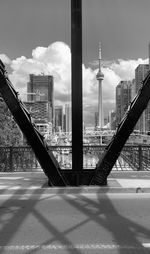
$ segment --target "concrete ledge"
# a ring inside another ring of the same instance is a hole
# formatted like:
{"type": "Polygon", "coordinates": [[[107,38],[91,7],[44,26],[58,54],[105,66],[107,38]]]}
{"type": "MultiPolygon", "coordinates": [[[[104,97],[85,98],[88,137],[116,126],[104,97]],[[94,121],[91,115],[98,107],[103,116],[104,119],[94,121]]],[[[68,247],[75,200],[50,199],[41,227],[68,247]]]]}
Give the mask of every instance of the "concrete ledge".
{"type": "MultiPolygon", "coordinates": [[[[108,178],[108,186],[94,186],[64,187],[48,187],[48,181],[46,177],[43,172],[15,172],[13,173],[0,173],[0,195],[5,195],[9,194],[22,195],[28,194],[37,195],[47,194],[49,195],[53,194],[58,195],[67,195],[87,194],[113,193],[150,193],[150,174],[145,174],[143,171],[143,175],[139,180],[139,172],[131,174],[123,174],[124,177],[108,178]]],[[[121,172],[120,175],[121,177],[121,172]]]]}

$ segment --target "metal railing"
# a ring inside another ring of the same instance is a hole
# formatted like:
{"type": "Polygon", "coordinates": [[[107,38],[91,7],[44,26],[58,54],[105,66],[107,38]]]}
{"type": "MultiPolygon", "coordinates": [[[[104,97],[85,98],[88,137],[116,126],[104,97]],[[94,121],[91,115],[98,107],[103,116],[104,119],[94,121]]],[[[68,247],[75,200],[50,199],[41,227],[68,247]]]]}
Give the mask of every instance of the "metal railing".
{"type": "MultiPolygon", "coordinates": [[[[32,150],[29,146],[24,147],[0,147],[0,172],[7,172],[20,171],[24,172],[31,171],[40,171],[42,170],[32,150]]],[[[140,170],[144,171],[145,170],[150,170],[150,146],[142,145],[126,145],[120,155],[113,168],[113,170],[119,170],[121,171],[132,170],[136,171],[140,170]]],[[[103,153],[106,146],[83,146],[83,169],[91,169],[91,170],[95,169],[97,163],[99,159],[103,153]]],[[[62,170],[72,170],[72,146],[52,146],[48,148],[50,149],[53,153],[57,160],[62,170]]]]}

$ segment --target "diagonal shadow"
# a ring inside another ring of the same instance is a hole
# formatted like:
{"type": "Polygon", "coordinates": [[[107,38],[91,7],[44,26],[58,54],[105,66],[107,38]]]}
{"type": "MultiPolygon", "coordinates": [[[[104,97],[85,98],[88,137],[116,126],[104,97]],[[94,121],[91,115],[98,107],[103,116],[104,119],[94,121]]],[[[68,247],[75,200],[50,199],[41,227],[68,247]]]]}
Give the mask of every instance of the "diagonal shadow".
{"type": "MultiPolygon", "coordinates": [[[[111,233],[115,240],[116,244],[121,245],[128,246],[126,245],[136,246],[137,248],[136,250],[132,249],[130,253],[128,249],[128,253],[132,254],[137,253],[137,249],[140,249],[140,253],[149,253],[142,245],[137,239],[136,237],[138,234],[142,234],[148,238],[149,240],[150,231],[138,224],[129,219],[126,218],[119,214],[113,205],[109,197],[108,197],[105,193],[101,199],[101,195],[97,196],[99,203],[98,205],[95,201],[94,201],[84,196],[80,196],[80,199],[86,203],[86,207],[81,205],[78,200],[70,199],[64,199],[71,205],[87,216],[89,220],[93,221],[98,225],[102,226],[106,229],[111,233]],[[121,230],[118,230],[118,228],[116,224],[116,220],[114,220],[115,216],[117,218],[117,222],[120,226],[121,230]],[[97,211],[95,212],[91,211],[93,210],[95,211],[95,208],[97,211]],[[105,216],[100,217],[100,214],[105,216]]],[[[127,250],[123,248],[120,248],[119,253],[122,254],[127,254],[127,250]]]]}
{"type": "MultiPolygon", "coordinates": [[[[34,207],[39,200],[39,199],[44,191],[43,189],[39,195],[35,189],[31,195],[32,195],[36,194],[36,198],[34,199],[30,197],[24,200],[21,200],[24,196],[28,190],[24,189],[18,189],[4,202],[3,202],[1,207],[0,208],[0,223],[1,227],[0,234],[0,240],[1,246],[5,246],[7,246],[13,236],[17,231],[25,219],[26,219],[27,215],[31,213],[34,207]],[[9,215],[10,213],[11,217],[4,221],[3,218],[4,215],[9,215]],[[15,196],[20,195],[17,197],[15,196]]],[[[0,252],[1,253],[3,253],[3,248],[1,247],[0,252]]]]}
{"type": "MultiPolygon", "coordinates": [[[[33,213],[37,219],[46,227],[49,232],[53,232],[54,234],[53,238],[50,239],[46,241],[42,244],[40,245],[47,245],[59,240],[61,244],[67,245],[67,244],[69,245],[73,243],[69,242],[68,242],[67,238],[63,239],[62,240],[60,234],[66,235],[78,228],[87,223],[90,221],[90,218],[87,218],[81,222],[80,222],[66,230],[64,230],[64,231],[60,233],[53,225],[51,225],[49,221],[43,217],[40,213],[35,210],[34,209],[33,213]]],[[[27,250],[26,254],[28,253],[29,254],[35,253],[35,250],[31,250],[28,252],[27,250]]],[[[70,252],[70,253],[81,254],[78,249],[78,252],[75,252],[77,250],[73,250],[74,252],[70,252]]],[[[38,248],[37,249],[37,250],[41,248],[40,247],[38,248]]]]}
{"type": "MultiPolygon", "coordinates": [[[[55,240],[59,241],[62,245],[66,245],[68,246],[72,245],[71,240],[70,242],[66,236],[65,237],[66,233],[58,231],[59,230],[55,227],[36,210],[34,210],[34,214],[37,219],[46,227],[44,228],[47,228],[49,232],[51,232],[54,236],[55,237],[46,243],[50,243],[50,242],[55,240]]],[[[81,254],[81,252],[79,250],[75,249],[71,249],[69,250],[70,254],[81,254]]],[[[74,228],[71,228],[71,232],[73,229],[74,228]]],[[[30,254],[32,253],[30,250],[30,254]]]]}
{"type": "MultiPolygon", "coordinates": [[[[141,233],[142,234],[149,238],[150,230],[148,230],[142,226],[136,223],[131,220],[126,218],[119,214],[106,194],[104,194],[102,199],[101,196],[97,196],[98,203],[95,201],[90,199],[85,196],[80,195],[77,199],[72,198],[68,198],[64,196],[62,198],[72,206],[79,210],[82,214],[86,215],[86,219],[72,227],[60,233],[54,226],[50,224],[48,220],[43,217],[40,213],[34,210],[33,212],[39,221],[51,232],[53,232],[54,237],[49,240],[44,242],[43,245],[46,245],[59,240],[61,243],[69,245],[70,242],[67,239],[67,234],[91,221],[95,222],[99,227],[102,227],[109,231],[113,237],[115,241],[116,245],[124,246],[128,246],[128,245],[136,247],[137,249],[128,249],[128,253],[137,253],[138,248],[143,254],[148,252],[141,244],[137,239],[137,235],[141,233]],[[118,231],[118,227],[116,224],[116,220],[113,219],[117,217],[117,221],[122,229],[118,231]],[[106,215],[101,217],[100,215],[106,215]]],[[[120,248],[118,253],[123,254],[127,254],[126,248],[120,248]]],[[[80,253],[80,251],[76,249],[72,250],[68,250],[72,253],[80,253]]],[[[33,249],[32,251],[26,252],[29,254],[35,253],[33,249]]]]}
{"type": "MultiPolygon", "coordinates": [[[[45,198],[40,198],[44,190],[43,189],[42,193],[37,195],[37,191],[35,190],[32,194],[32,195],[36,194],[36,198],[34,199],[30,197],[29,199],[23,200],[19,200],[26,194],[26,190],[17,190],[8,200],[4,202],[1,208],[0,213],[0,223],[2,227],[0,231],[0,240],[1,246],[6,246],[7,246],[13,236],[17,231],[21,225],[28,215],[29,214],[33,214],[40,222],[46,228],[55,236],[53,238],[55,239],[64,245],[71,245],[71,243],[66,236],[65,236],[61,233],[48,221],[38,212],[35,208],[36,203],[40,200],[49,199],[57,195],[55,195],[45,198]],[[3,219],[3,215],[8,214],[6,213],[11,214],[11,218],[4,222],[3,219]],[[17,195],[21,196],[20,197],[17,201],[15,197],[17,195]],[[15,207],[15,209],[14,210],[11,208],[15,207]]],[[[81,254],[81,252],[77,250],[71,248],[70,253],[73,254],[81,254]]],[[[2,254],[4,250],[5,249],[1,247],[0,252],[2,254]]],[[[35,253],[35,250],[32,251],[35,253]]]]}
{"type": "MultiPolygon", "coordinates": [[[[15,199],[15,195],[19,194],[21,199],[26,192],[25,190],[17,190],[8,200],[3,203],[4,208],[16,206],[18,210],[11,211],[12,217],[6,222],[2,225],[2,229],[0,231],[0,240],[1,244],[6,246],[9,242],[14,234],[18,229],[28,214],[32,213],[38,220],[47,230],[53,234],[53,238],[45,242],[48,243],[53,242],[57,240],[64,245],[73,245],[68,239],[67,234],[91,221],[96,223],[100,227],[107,229],[111,234],[115,240],[116,244],[120,244],[124,245],[131,244],[131,246],[137,246],[137,249],[139,248],[142,253],[146,253],[145,249],[137,239],[138,234],[142,234],[148,238],[150,234],[150,230],[149,230],[127,218],[126,218],[119,214],[109,198],[106,194],[100,195],[97,194],[97,201],[91,199],[86,196],[80,195],[76,193],[73,198],[64,195],[60,196],[73,207],[75,208],[84,215],[86,215],[86,219],[83,220],[68,229],[61,232],[46,219],[43,215],[39,213],[35,207],[36,204],[39,200],[44,190],[37,194],[36,189],[32,195],[36,194],[36,199],[18,200],[13,200],[13,196],[15,199]],[[115,217],[121,228],[121,234],[119,230],[114,219],[115,217]],[[30,209],[25,209],[26,204],[30,206],[30,209]],[[4,236],[7,235],[7,238],[4,236]]],[[[81,254],[80,250],[74,249],[69,249],[70,254],[81,254]]],[[[1,209],[0,212],[0,219],[5,214],[6,210],[1,209]]],[[[121,254],[126,254],[126,249],[120,249],[119,252],[121,254]]],[[[131,252],[132,254],[137,253],[136,249],[136,253],[132,248],[131,252]]],[[[35,249],[34,251],[26,252],[29,253],[35,253],[35,249]]],[[[3,251],[3,249],[0,250],[3,251]]]]}

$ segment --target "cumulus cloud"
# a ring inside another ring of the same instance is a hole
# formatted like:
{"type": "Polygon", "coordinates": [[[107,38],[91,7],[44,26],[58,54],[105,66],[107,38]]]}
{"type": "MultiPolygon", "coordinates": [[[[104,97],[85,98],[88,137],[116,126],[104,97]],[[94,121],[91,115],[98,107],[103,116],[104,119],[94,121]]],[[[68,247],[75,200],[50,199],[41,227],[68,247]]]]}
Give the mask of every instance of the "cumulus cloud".
{"type": "Polygon", "coordinates": [[[135,71],[136,67],[140,64],[146,64],[148,63],[148,59],[143,60],[143,59],[140,58],[136,60],[126,60],[120,59],[116,62],[111,64],[110,67],[122,80],[131,80],[133,79],[135,75],[135,71]]]}
{"type": "MultiPolygon", "coordinates": [[[[148,59],[142,59],[140,58],[136,60],[130,60],[132,59],[126,60],[120,59],[117,61],[116,62],[112,61],[104,61],[103,64],[102,71],[104,75],[103,86],[103,98],[105,102],[108,101],[114,101],[115,88],[121,80],[133,80],[135,77],[135,71],[136,67],[140,64],[146,64],[148,63],[148,59]]],[[[98,71],[98,69],[94,69],[95,75],[98,71]]],[[[95,62],[96,62],[95,60],[94,64],[95,66],[95,62]]],[[[98,61],[97,64],[98,66],[98,61]]]]}
{"type": "MultiPolygon", "coordinates": [[[[104,116],[108,115],[109,110],[115,109],[115,91],[116,87],[122,79],[123,80],[133,80],[135,77],[135,71],[136,67],[140,64],[148,64],[148,59],[142,59],[140,58],[136,60],[130,59],[125,60],[121,59],[115,62],[113,61],[103,61],[102,64],[102,71],[104,75],[103,86],[102,84],[103,94],[103,104],[104,116]]],[[[84,102],[87,103],[88,107],[87,106],[86,110],[85,115],[87,115],[87,107],[91,113],[92,111],[91,118],[93,114],[93,124],[94,122],[94,115],[93,113],[99,109],[97,108],[98,102],[98,83],[96,79],[96,75],[98,71],[98,68],[95,69],[96,66],[98,66],[98,61],[94,61],[94,64],[90,64],[95,67],[92,69],[85,70],[85,76],[88,74],[87,77],[89,82],[87,82],[88,84],[88,89],[85,93],[84,102]],[[91,106],[88,105],[90,100],[91,106]],[[90,77],[89,79],[89,75],[90,73],[90,77]],[[88,91],[89,93],[86,92],[88,91]]],[[[84,83],[85,88],[84,92],[86,90],[86,86],[85,82],[84,83]]],[[[83,80],[85,81],[86,79],[86,78],[83,80]]]]}
{"type": "MultiPolygon", "coordinates": [[[[27,83],[29,80],[29,74],[33,74],[37,75],[42,73],[46,75],[52,75],[54,79],[55,105],[61,104],[63,105],[69,102],[71,97],[71,53],[70,49],[68,45],[62,42],[55,42],[47,47],[42,47],[40,46],[34,49],[31,53],[31,59],[24,56],[21,56],[11,61],[5,54],[0,54],[0,57],[4,63],[9,64],[11,68],[11,72],[9,75],[10,79],[23,99],[25,98],[27,83]]],[[[103,65],[102,70],[104,75],[103,86],[103,96],[104,112],[107,112],[115,107],[115,89],[118,84],[121,80],[133,80],[135,73],[135,69],[139,64],[143,64],[148,63],[148,59],[143,60],[139,58],[140,59],[134,60],[126,60],[120,59],[116,62],[112,61],[108,61],[103,65]]],[[[90,122],[94,123],[94,112],[97,111],[98,93],[98,83],[96,79],[96,75],[98,71],[95,60],[93,67],[85,67],[84,63],[82,66],[83,74],[83,94],[84,116],[85,123],[90,122]]]]}
{"type": "Polygon", "coordinates": [[[62,98],[70,95],[71,65],[71,54],[70,49],[65,43],[61,42],[56,42],[46,47],[38,47],[32,50],[32,58],[26,58],[24,55],[11,61],[10,65],[12,70],[11,74],[9,75],[10,79],[20,94],[23,99],[25,98],[27,83],[29,80],[29,74],[40,75],[38,74],[52,75],[54,78],[55,94],[56,104],[57,102],[57,98],[60,102],[60,92],[61,90],[62,98]]]}

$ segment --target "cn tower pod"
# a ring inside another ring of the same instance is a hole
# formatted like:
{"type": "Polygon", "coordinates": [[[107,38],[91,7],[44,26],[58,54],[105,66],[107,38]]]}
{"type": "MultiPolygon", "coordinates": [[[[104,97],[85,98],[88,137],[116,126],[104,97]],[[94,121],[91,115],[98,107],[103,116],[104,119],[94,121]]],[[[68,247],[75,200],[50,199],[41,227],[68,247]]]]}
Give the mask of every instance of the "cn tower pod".
{"type": "Polygon", "coordinates": [[[104,79],[104,75],[101,70],[101,66],[102,54],[101,46],[101,42],[99,42],[99,56],[98,60],[99,68],[98,72],[96,76],[97,80],[103,80],[104,79]]]}
{"type": "Polygon", "coordinates": [[[63,176],[61,175],[59,165],[54,156],[52,152],[48,150],[48,148],[45,142],[44,138],[41,134],[36,128],[34,124],[32,123],[31,118],[29,113],[23,104],[18,97],[18,93],[15,90],[8,77],[6,72],[5,67],[1,60],[0,61],[0,93],[12,114],[13,115],[16,122],[25,136],[27,140],[34,152],[44,172],[48,178],[50,187],[51,186],[66,186],[66,182],[63,176]]]}
{"type": "Polygon", "coordinates": [[[103,80],[104,78],[104,74],[100,71],[99,71],[96,76],[96,79],[99,80],[103,80]]]}

